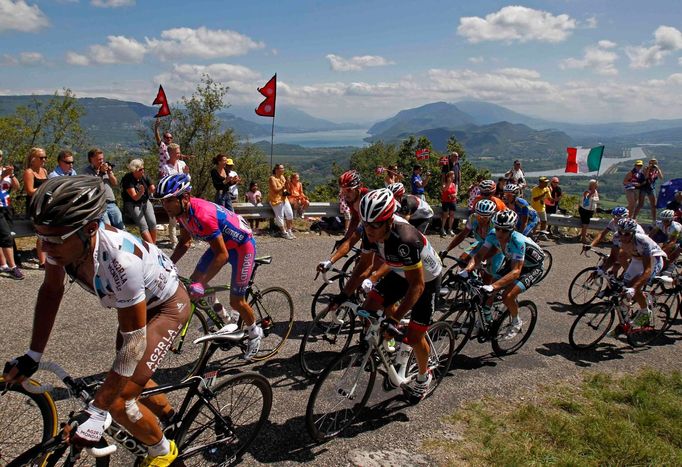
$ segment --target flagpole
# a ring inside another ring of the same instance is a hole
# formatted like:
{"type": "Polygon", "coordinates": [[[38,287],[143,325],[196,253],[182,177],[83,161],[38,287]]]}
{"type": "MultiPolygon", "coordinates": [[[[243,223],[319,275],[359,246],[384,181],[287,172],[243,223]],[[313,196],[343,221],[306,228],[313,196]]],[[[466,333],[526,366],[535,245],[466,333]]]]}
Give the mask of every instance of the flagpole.
{"type": "Polygon", "coordinates": [[[271,142],[270,167],[273,167],[273,159],[274,139],[274,131],[275,115],[273,114],[272,126],[271,135],[271,142]]]}

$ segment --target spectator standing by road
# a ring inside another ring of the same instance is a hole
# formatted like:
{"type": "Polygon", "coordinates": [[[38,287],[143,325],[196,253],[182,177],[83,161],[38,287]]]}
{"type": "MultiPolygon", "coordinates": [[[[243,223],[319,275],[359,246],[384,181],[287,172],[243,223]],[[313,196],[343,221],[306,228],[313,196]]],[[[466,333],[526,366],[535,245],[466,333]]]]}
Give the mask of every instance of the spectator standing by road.
{"type": "Polygon", "coordinates": [[[12,165],[3,165],[3,160],[4,154],[0,150],[0,273],[8,275],[11,279],[21,280],[25,277],[20,268],[15,264],[14,257],[14,243],[12,235],[13,225],[13,219],[11,207],[11,191],[19,191],[20,185],[12,165]]]}
{"type": "MultiPolygon", "coordinates": [[[[248,202],[255,206],[262,206],[262,194],[256,182],[252,181],[249,185],[249,189],[245,195],[248,202]]],[[[259,219],[249,219],[250,228],[251,228],[254,234],[259,227],[259,219]]]]}
{"type": "MultiPolygon", "coordinates": [[[[549,189],[550,187],[551,194],[550,198],[545,199],[545,206],[547,215],[556,214],[559,208],[562,195],[562,190],[559,184],[560,182],[558,177],[555,176],[551,178],[549,189]]],[[[559,231],[556,225],[553,229],[550,225],[550,229],[554,234],[558,235],[559,231]]]]}
{"type": "Polygon", "coordinates": [[[149,196],[154,194],[155,188],[150,178],[145,174],[144,163],[141,159],[133,159],[128,166],[129,172],[124,175],[121,181],[123,205],[126,215],[133,220],[140,231],[140,236],[149,243],[156,244],[156,220],[154,210],[149,196]]]}
{"type": "Polygon", "coordinates": [[[663,180],[664,175],[662,171],[659,167],[656,159],[654,158],[649,160],[647,167],[643,169],[644,181],[640,187],[640,191],[638,200],[638,204],[634,214],[635,219],[644,205],[645,198],[647,198],[650,205],[652,221],[652,225],[655,225],[656,221],[656,183],[659,178],[663,180]]]}
{"type": "Polygon", "coordinates": [[[440,234],[443,238],[448,234],[453,236],[455,235],[453,227],[455,216],[458,185],[454,182],[455,178],[455,171],[451,171],[446,174],[444,183],[442,184],[441,195],[442,212],[441,213],[441,230],[440,234]]]}
{"type": "MultiPolygon", "coordinates": [[[[189,168],[185,162],[181,158],[181,151],[180,146],[176,143],[171,143],[167,145],[168,153],[168,161],[160,167],[160,178],[161,178],[171,175],[175,175],[183,173],[189,174],[189,168]]],[[[175,249],[177,245],[177,236],[176,232],[177,226],[177,221],[175,217],[169,215],[169,237],[171,245],[171,249],[175,249]]]]}
{"type": "Polygon", "coordinates": [[[304,212],[309,206],[309,199],[304,193],[302,184],[300,180],[300,175],[297,173],[293,173],[290,177],[287,185],[287,189],[290,194],[288,198],[295,216],[303,218],[304,216],[304,212]]]}
{"type": "Polygon", "coordinates": [[[452,171],[454,174],[454,180],[453,180],[458,190],[461,184],[461,168],[459,160],[459,155],[456,151],[452,151],[449,155],[447,160],[447,164],[441,166],[441,183],[445,183],[448,174],[452,171]]]}
{"type": "Polygon", "coordinates": [[[282,236],[287,239],[295,239],[292,229],[293,223],[293,212],[287,197],[289,193],[286,189],[286,178],[284,174],[284,166],[278,163],[273,169],[272,175],[269,178],[269,183],[268,200],[274,212],[276,225],[281,228],[282,236]]]}
{"type": "Polygon", "coordinates": [[[413,172],[411,178],[411,188],[412,194],[419,197],[420,199],[425,200],[425,187],[427,186],[431,176],[431,172],[426,172],[425,176],[422,179],[422,166],[416,163],[413,167],[413,172]]]}
{"type": "Polygon", "coordinates": [[[549,187],[549,179],[542,175],[539,179],[538,185],[531,189],[531,207],[537,211],[540,219],[540,230],[545,231],[547,227],[547,223],[546,200],[551,199],[551,190],[549,187]]]}
{"type": "Polygon", "coordinates": [[[223,154],[219,154],[212,159],[215,166],[210,173],[212,183],[216,191],[214,202],[219,205],[223,206],[230,211],[234,211],[232,204],[233,201],[232,192],[233,185],[235,188],[235,201],[236,199],[236,184],[238,180],[236,172],[232,171],[233,161],[223,154]]]}
{"type": "Polygon", "coordinates": [[[398,166],[394,164],[395,165],[390,165],[385,169],[384,182],[385,186],[391,185],[391,184],[400,182],[404,179],[404,175],[399,172],[398,166]]]}
{"type": "Polygon", "coordinates": [[[160,118],[156,118],[154,128],[155,139],[159,149],[159,173],[161,174],[163,170],[163,166],[167,163],[170,157],[169,156],[168,146],[173,142],[173,135],[168,131],[163,133],[163,139],[161,138],[159,130],[160,124],[160,118]]]}
{"type": "Polygon", "coordinates": [[[581,228],[580,241],[584,244],[589,243],[587,236],[587,228],[593,215],[596,211],[599,200],[599,195],[597,190],[598,186],[598,181],[591,179],[587,190],[583,192],[579,208],[579,212],[581,220],[581,228]]]}
{"type": "Polygon", "coordinates": [[[89,165],[84,168],[83,175],[97,176],[103,180],[106,199],[106,210],[103,218],[105,223],[112,225],[118,229],[125,230],[122,214],[116,203],[116,199],[112,188],[118,186],[118,181],[113,171],[113,166],[104,161],[104,154],[102,150],[98,148],[93,148],[88,151],[88,157],[89,165]]]}
{"type": "Polygon", "coordinates": [[[69,150],[61,150],[58,154],[57,161],[57,165],[53,171],[48,175],[48,178],[53,178],[59,176],[73,176],[77,175],[76,171],[74,168],[74,158],[73,153],[69,150]]]}
{"type": "MultiPolygon", "coordinates": [[[[48,173],[45,167],[47,157],[45,151],[41,148],[35,147],[30,149],[25,162],[25,170],[23,176],[24,186],[24,190],[27,196],[26,202],[27,212],[31,202],[31,198],[36,191],[48,178],[48,173]]],[[[42,250],[42,243],[38,238],[36,241],[36,252],[39,264],[39,269],[45,269],[46,254],[42,250]]]]}
{"type": "Polygon", "coordinates": [[[643,160],[637,160],[633,169],[626,173],[623,182],[625,192],[628,205],[627,208],[630,213],[632,213],[632,218],[635,219],[637,214],[636,210],[638,205],[640,188],[645,180],[644,173],[642,169],[643,165],[643,160]]]}
{"type": "Polygon", "coordinates": [[[524,173],[522,169],[520,160],[515,160],[512,167],[509,171],[505,173],[505,179],[507,183],[515,184],[519,186],[519,194],[522,195],[527,185],[524,173]]]}

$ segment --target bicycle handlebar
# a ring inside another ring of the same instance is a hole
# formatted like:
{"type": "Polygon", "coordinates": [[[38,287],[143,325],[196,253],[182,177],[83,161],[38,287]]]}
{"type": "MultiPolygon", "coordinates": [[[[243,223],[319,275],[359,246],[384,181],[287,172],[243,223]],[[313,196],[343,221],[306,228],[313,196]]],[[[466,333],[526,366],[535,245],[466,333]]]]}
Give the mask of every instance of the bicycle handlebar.
{"type": "MultiPolygon", "coordinates": [[[[40,361],[38,368],[40,370],[47,371],[53,373],[63,381],[70,380],[73,378],[58,364],[56,362],[44,361],[40,361]]],[[[39,394],[53,390],[54,386],[50,383],[40,384],[32,380],[26,379],[21,384],[26,391],[33,394],[39,394]]]]}

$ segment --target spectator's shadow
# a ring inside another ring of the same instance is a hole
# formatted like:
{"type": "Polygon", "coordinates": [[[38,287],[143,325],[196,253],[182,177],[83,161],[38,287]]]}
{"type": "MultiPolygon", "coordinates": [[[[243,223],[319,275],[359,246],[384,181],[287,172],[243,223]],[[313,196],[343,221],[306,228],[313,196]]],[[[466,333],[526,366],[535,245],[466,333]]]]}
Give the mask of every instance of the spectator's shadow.
{"type": "Polygon", "coordinates": [[[551,310],[558,312],[565,313],[573,315],[577,315],[585,309],[585,306],[576,306],[569,303],[558,302],[547,302],[551,310]]]}
{"type": "Polygon", "coordinates": [[[633,350],[628,347],[619,347],[611,343],[600,343],[595,348],[580,351],[576,350],[567,343],[563,342],[551,342],[535,349],[540,354],[548,357],[561,356],[568,360],[573,362],[580,367],[589,367],[599,362],[624,358],[623,354],[633,350]]]}

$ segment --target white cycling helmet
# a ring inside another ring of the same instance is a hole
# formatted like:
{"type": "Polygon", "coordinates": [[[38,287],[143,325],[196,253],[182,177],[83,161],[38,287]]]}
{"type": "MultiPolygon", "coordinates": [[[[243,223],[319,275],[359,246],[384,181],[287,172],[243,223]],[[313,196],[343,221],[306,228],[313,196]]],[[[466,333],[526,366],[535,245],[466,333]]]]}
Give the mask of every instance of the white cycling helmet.
{"type": "Polygon", "coordinates": [[[659,213],[659,219],[662,220],[673,220],[675,213],[673,210],[669,209],[665,209],[659,213]]]}
{"type": "Polygon", "coordinates": [[[402,198],[405,193],[405,189],[403,184],[399,182],[394,183],[390,184],[387,187],[393,194],[396,199],[398,199],[402,198]]]}
{"type": "Polygon", "coordinates": [[[361,219],[365,222],[382,222],[391,218],[396,209],[396,202],[392,192],[387,188],[369,191],[361,200],[359,209],[361,219]]]}
{"type": "Polygon", "coordinates": [[[634,234],[636,232],[638,224],[636,220],[629,218],[622,218],[617,222],[618,231],[621,233],[630,233],[634,234]]]}
{"type": "Polygon", "coordinates": [[[481,194],[488,195],[494,193],[494,192],[496,188],[496,183],[492,180],[484,180],[479,183],[479,187],[481,194]]]}
{"type": "Polygon", "coordinates": [[[486,199],[482,199],[477,202],[475,206],[475,213],[481,216],[486,217],[490,217],[494,214],[497,209],[497,205],[491,200],[486,199]]]}
{"type": "Polygon", "coordinates": [[[503,190],[505,194],[506,193],[510,193],[517,194],[519,189],[519,185],[513,183],[509,183],[505,185],[503,190]]]}
{"type": "Polygon", "coordinates": [[[517,223],[518,217],[517,213],[511,210],[507,209],[507,210],[497,212],[492,219],[493,224],[496,229],[512,231],[515,229],[517,223]]]}

